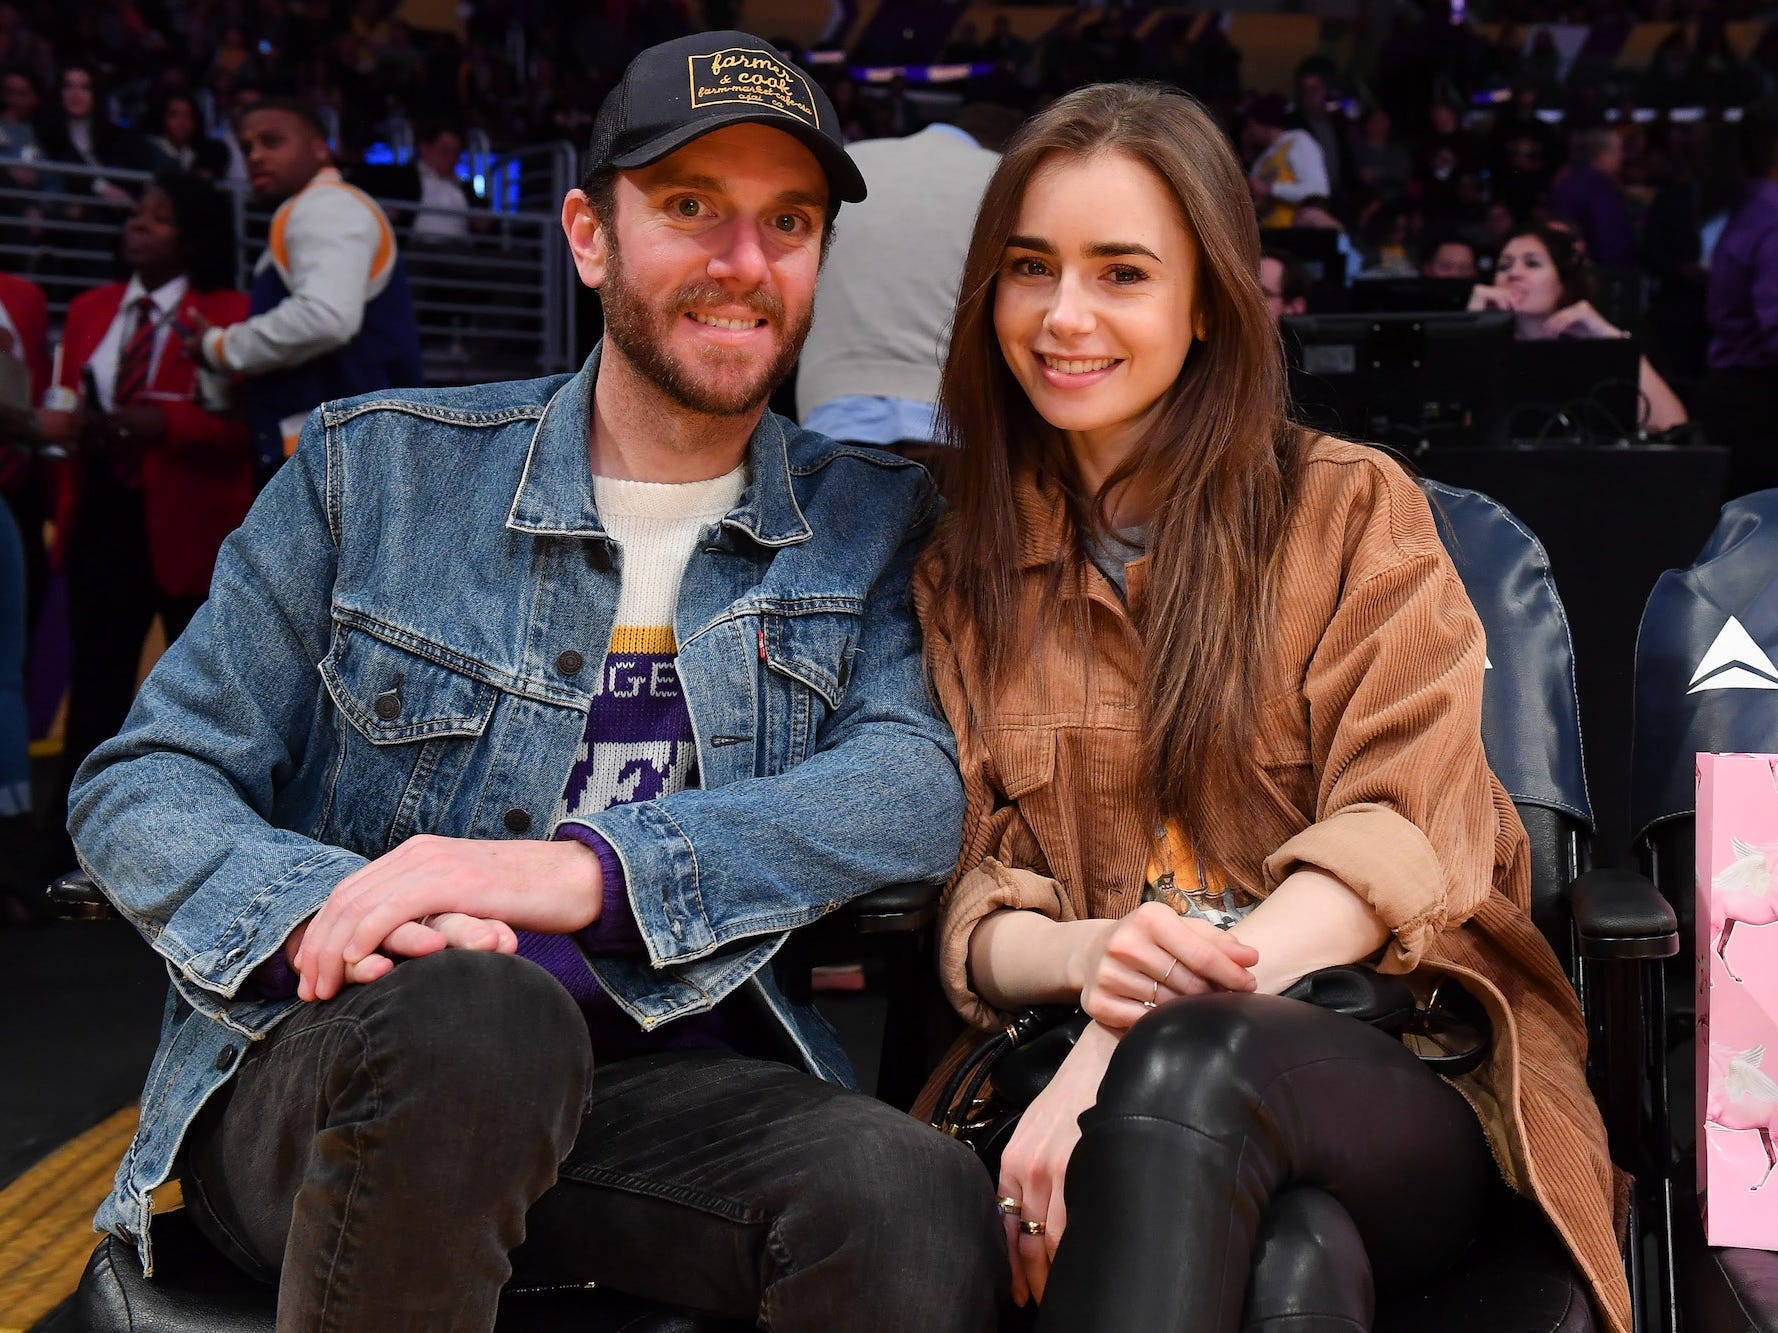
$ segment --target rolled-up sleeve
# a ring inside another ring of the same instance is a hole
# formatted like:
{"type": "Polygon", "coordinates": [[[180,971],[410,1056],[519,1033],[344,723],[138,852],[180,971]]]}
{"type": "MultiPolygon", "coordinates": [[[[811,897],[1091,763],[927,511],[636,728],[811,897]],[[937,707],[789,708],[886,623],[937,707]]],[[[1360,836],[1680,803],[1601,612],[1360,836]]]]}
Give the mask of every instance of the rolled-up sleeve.
{"type": "Polygon", "coordinates": [[[1061,884],[1048,874],[1037,841],[1013,801],[999,792],[991,780],[987,747],[971,709],[955,647],[942,615],[933,569],[927,562],[915,574],[915,596],[924,635],[925,660],[930,684],[956,737],[965,801],[962,842],[957,866],[941,899],[938,932],[939,966],[944,990],[957,1012],[973,1026],[992,1029],[1008,1017],[973,990],[969,973],[970,939],[982,919],[999,910],[1031,910],[1057,921],[1077,920],[1080,914],[1061,884]]]}
{"type": "Polygon", "coordinates": [[[1315,820],[1264,859],[1266,891],[1297,869],[1310,866],[1338,878],[1367,902],[1391,932],[1377,970],[1406,973],[1414,968],[1434,938],[1471,917],[1491,892],[1500,817],[1479,728],[1486,650],[1480,622],[1437,536],[1425,501],[1410,479],[1381,480],[1349,584],[1309,664],[1305,685],[1316,786],[1315,820]]]}

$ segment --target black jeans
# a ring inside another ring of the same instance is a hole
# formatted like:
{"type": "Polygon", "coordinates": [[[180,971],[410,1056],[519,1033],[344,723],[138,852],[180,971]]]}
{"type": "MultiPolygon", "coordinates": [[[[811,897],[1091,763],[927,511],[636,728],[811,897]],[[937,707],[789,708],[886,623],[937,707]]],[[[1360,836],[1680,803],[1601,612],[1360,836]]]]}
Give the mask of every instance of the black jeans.
{"type": "Polygon", "coordinates": [[[544,970],[514,956],[448,951],[401,964],[389,977],[296,1012],[253,1049],[188,1137],[183,1184],[194,1222],[238,1265],[279,1286],[279,1330],[488,1330],[507,1278],[601,1285],[777,1330],[987,1330],[1007,1275],[990,1183],[968,1150],[889,1106],[773,1062],[715,1053],[669,1053],[613,1063],[593,1077],[590,1041],[580,1010],[544,970]]]}
{"type": "Polygon", "coordinates": [[[1395,1040],[1352,1018],[1281,997],[1220,994],[1181,1001],[1145,1018],[1119,1043],[1070,1161],[1065,1184],[1069,1221],[1046,1292],[1038,1327],[1045,1330],[1143,1330],[1147,1333],[1232,1333],[1239,1329],[1288,1329],[1300,1333],[1369,1329],[1376,1282],[1435,1275],[1461,1259],[1498,1178],[1478,1120],[1462,1097],[1395,1040]]]}
{"type": "Polygon", "coordinates": [[[200,596],[173,596],[156,585],[150,554],[143,494],[118,480],[103,459],[87,459],[82,477],[81,506],[65,555],[72,657],[68,715],[65,728],[62,798],[59,823],[66,819],[66,793],[77,767],[95,747],[118,733],[132,705],[144,640],[157,613],[162,619],[168,644],[182,634],[204,599],[200,596]]]}

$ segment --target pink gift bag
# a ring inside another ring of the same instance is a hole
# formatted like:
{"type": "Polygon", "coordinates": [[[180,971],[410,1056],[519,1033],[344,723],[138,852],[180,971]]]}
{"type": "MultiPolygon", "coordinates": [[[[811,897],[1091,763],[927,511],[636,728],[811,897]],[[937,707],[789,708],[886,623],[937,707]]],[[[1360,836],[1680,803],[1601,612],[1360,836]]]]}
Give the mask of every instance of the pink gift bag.
{"type": "Polygon", "coordinates": [[[1778,922],[1778,755],[1701,754],[1697,755],[1696,885],[1697,1085],[1701,1130],[1697,1146],[1698,1184],[1707,1240],[1715,1246],[1778,1249],[1778,930],[1768,928],[1778,922]]]}

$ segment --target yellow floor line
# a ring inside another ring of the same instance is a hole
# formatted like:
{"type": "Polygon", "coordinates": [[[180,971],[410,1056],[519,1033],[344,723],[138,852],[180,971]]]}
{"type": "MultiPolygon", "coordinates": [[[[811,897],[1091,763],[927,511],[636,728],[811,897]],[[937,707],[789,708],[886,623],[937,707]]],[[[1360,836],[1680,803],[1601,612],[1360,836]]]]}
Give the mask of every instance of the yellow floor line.
{"type": "Polygon", "coordinates": [[[0,1333],[23,1333],[74,1291],[97,1237],[91,1229],[91,1217],[109,1189],[116,1166],[137,1126],[138,1110],[133,1106],[120,1111],[62,1146],[0,1191],[0,1333]]]}

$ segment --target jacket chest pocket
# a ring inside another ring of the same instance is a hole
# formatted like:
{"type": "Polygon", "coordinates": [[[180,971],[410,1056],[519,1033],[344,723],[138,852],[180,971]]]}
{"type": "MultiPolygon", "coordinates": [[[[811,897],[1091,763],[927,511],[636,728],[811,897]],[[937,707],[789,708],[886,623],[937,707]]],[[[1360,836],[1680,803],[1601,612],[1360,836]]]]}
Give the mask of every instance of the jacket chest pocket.
{"type": "Polygon", "coordinates": [[[810,756],[822,725],[840,704],[846,690],[856,646],[860,616],[854,610],[802,609],[794,605],[765,607],[758,616],[755,639],[760,665],[755,734],[757,776],[782,773],[810,756]]]}
{"type": "Polygon", "coordinates": [[[454,800],[479,740],[486,730],[500,693],[495,687],[412,650],[389,643],[361,629],[336,623],[331,650],[319,669],[337,711],[337,753],[327,792],[326,838],[368,856],[378,855],[418,832],[457,833],[456,822],[467,824],[475,803],[454,800]]]}

